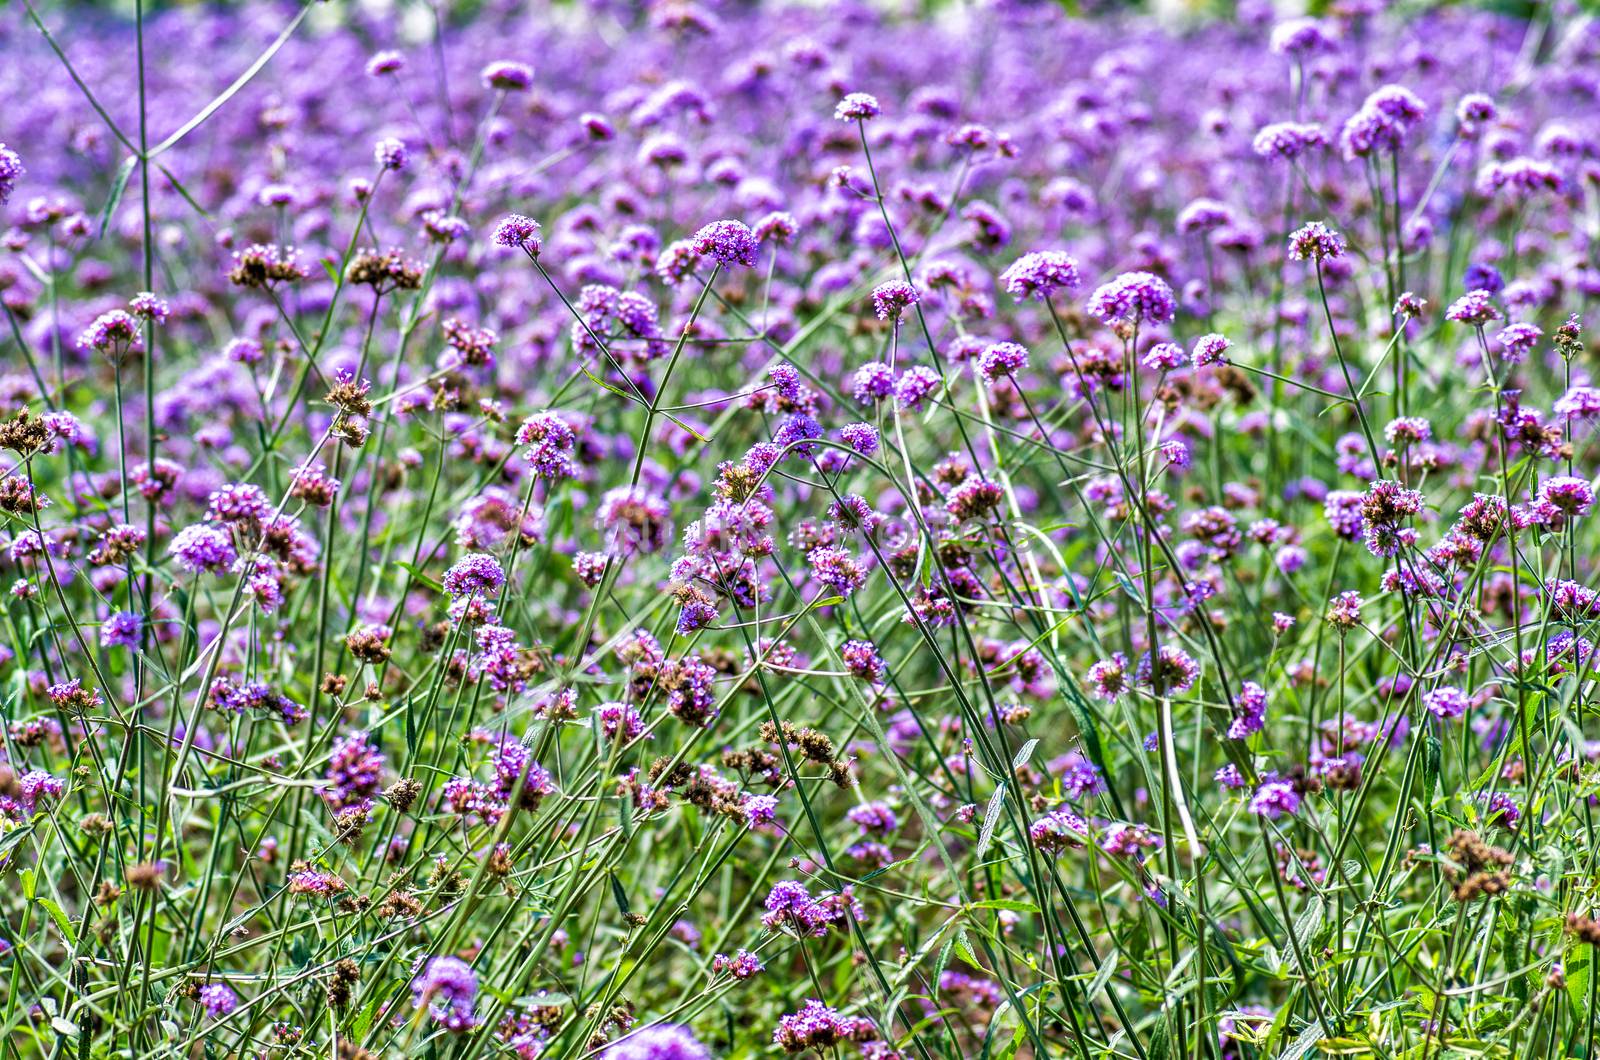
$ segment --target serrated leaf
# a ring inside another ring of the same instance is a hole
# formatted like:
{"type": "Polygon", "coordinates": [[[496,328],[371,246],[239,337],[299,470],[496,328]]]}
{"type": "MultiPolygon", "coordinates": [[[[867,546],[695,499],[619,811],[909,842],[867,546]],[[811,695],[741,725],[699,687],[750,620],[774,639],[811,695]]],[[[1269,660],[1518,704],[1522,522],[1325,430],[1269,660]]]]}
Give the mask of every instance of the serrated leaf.
{"type": "Polygon", "coordinates": [[[954,940],[956,953],[969,965],[974,968],[982,968],[971,947],[965,928],[961,928],[957,933],[954,940]]]}

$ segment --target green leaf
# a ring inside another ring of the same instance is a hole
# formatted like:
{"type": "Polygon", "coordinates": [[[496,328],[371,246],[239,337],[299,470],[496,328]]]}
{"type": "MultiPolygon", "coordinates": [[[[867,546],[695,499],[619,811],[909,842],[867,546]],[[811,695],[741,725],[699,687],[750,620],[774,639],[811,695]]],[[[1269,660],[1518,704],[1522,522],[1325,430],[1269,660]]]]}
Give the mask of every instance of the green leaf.
{"type": "Polygon", "coordinates": [[[108,229],[110,221],[121,201],[137,159],[130,155],[119,167],[106,202],[101,210],[97,239],[103,239],[108,229]]]}
{"type": "Polygon", "coordinates": [[[1278,1056],[1277,1060],[1300,1060],[1304,1057],[1308,1056],[1315,1047],[1321,1040],[1321,1031],[1319,1026],[1314,1022],[1307,1026],[1285,1050],[1278,1056]]]}
{"type": "Polygon", "coordinates": [[[1114,948],[1104,960],[1090,983],[1082,1000],[1085,1005],[1091,1003],[1108,982],[1115,972],[1117,965],[1117,956],[1114,948]]]}
{"type": "Polygon", "coordinates": [[[1296,920],[1293,928],[1294,934],[1302,950],[1311,950],[1315,948],[1317,938],[1324,924],[1324,908],[1321,899],[1312,901],[1296,920]]]}
{"type": "Polygon", "coordinates": [[[70,945],[75,946],[78,941],[70,919],[58,903],[51,899],[40,897],[36,901],[50,916],[65,941],[70,945]]]}
{"type": "Polygon", "coordinates": [[[1588,1015],[1593,948],[1585,943],[1575,943],[1568,946],[1563,961],[1563,970],[1568,998],[1576,1012],[1583,1013],[1586,1020],[1588,1015]]]}
{"type": "Polygon", "coordinates": [[[965,928],[961,928],[955,936],[955,951],[967,964],[976,969],[982,967],[972,949],[965,928]]]}
{"type": "Polygon", "coordinates": [[[953,935],[943,943],[937,955],[931,981],[934,997],[937,998],[942,975],[947,966],[957,938],[953,935]]]}
{"type": "Polygon", "coordinates": [[[990,909],[1021,912],[1038,912],[1038,907],[1032,903],[1009,899],[991,899],[972,903],[967,907],[973,909],[990,909]]]}
{"type": "Polygon", "coordinates": [[[396,565],[411,574],[413,580],[436,592],[442,592],[443,588],[440,583],[426,574],[418,567],[408,562],[395,560],[396,565]]]}
{"type": "Polygon", "coordinates": [[[976,850],[976,858],[981,861],[992,839],[993,835],[1003,803],[1006,789],[1002,784],[992,794],[987,804],[976,850]]]}

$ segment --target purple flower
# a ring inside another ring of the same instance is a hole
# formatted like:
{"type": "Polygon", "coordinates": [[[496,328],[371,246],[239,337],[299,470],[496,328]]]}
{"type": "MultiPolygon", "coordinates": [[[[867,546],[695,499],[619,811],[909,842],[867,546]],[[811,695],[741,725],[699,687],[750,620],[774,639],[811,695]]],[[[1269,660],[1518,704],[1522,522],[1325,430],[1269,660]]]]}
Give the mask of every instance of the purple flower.
{"type": "Polygon", "coordinates": [[[142,631],[142,619],[138,613],[125,611],[112,614],[102,623],[100,631],[100,644],[104,647],[139,647],[142,631]]]}
{"type": "Polygon", "coordinates": [[[1309,222],[1290,235],[1288,255],[1291,260],[1312,260],[1318,262],[1337,259],[1343,255],[1346,248],[1342,236],[1321,222],[1309,222]]]}
{"type": "Polygon", "coordinates": [[[201,987],[197,995],[197,1000],[211,1018],[220,1019],[230,1014],[237,1008],[239,1000],[236,993],[228,986],[222,983],[211,983],[201,987]]]}
{"type": "Polygon", "coordinates": [[[876,97],[862,92],[853,92],[846,95],[840,100],[835,109],[835,119],[843,121],[863,121],[873,119],[881,114],[882,109],[876,97]]]}
{"type": "Polygon", "coordinates": [[[1502,319],[1502,315],[1492,302],[1492,297],[1489,291],[1482,289],[1470,290],[1450,305],[1445,314],[1448,320],[1480,327],[1495,320],[1502,319]]]}
{"type": "MultiPolygon", "coordinates": [[[[672,1024],[656,1024],[633,1031],[606,1047],[600,1054],[601,1060],[711,1060],[711,1053],[686,1026],[672,1024]]],[[[748,978],[755,971],[747,971],[743,974],[735,973],[736,978],[748,978]]],[[[748,968],[749,964],[748,960],[740,962],[740,968],[748,968]]],[[[740,950],[739,958],[754,957],[740,950]]],[[[755,962],[756,971],[761,967],[758,958],[755,962]]]]}
{"type": "Polygon", "coordinates": [[[1293,160],[1313,150],[1325,148],[1328,144],[1327,133],[1321,126],[1313,123],[1281,122],[1267,125],[1258,131],[1252,142],[1252,150],[1261,158],[1293,160]]]}
{"type": "Polygon", "coordinates": [[[1443,719],[1453,719],[1463,717],[1469,706],[1469,698],[1459,689],[1451,687],[1442,687],[1423,694],[1423,703],[1427,710],[1436,717],[1443,719]]]}
{"type": "Polygon", "coordinates": [[[894,375],[888,365],[876,360],[859,366],[852,377],[850,390],[852,398],[859,403],[869,405],[892,395],[894,391],[894,375]]]}
{"type": "Polygon", "coordinates": [[[219,573],[228,569],[237,561],[238,555],[228,535],[223,531],[213,526],[204,524],[194,524],[180,530],[169,545],[168,554],[174,558],[182,568],[191,573],[206,572],[219,573]]]}
{"type": "Polygon", "coordinates": [[[641,487],[617,487],[608,491],[602,498],[596,514],[596,524],[605,534],[611,550],[616,553],[637,552],[648,554],[658,552],[665,547],[672,528],[671,508],[664,500],[641,487]]]}
{"type": "Polygon", "coordinates": [[[368,75],[374,77],[397,73],[405,68],[405,58],[400,52],[391,50],[384,50],[375,53],[369,58],[365,66],[365,70],[368,75]]]}
{"type": "Polygon", "coordinates": [[[1300,58],[1317,52],[1333,50],[1336,44],[1316,18],[1298,17],[1284,20],[1273,27],[1269,40],[1269,47],[1273,53],[1300,58]]]}
{"type": "Polygon", "coordinates": [[[1219,334],[1211,333],[1196,340],[1191,356],[1192,365],[1197,369],[1208,366],[1228,363],[1226,352],[1232,345],[1229,339],[1219,334]]]}
{"type": "Polygon", "coordinates": [[[394,138],[383,138],[376,142],[374,149],[374,159],[383,170],[398,172],[406,168],[409,160],[409,154],[403,142],[394,138]]]}
{"type": "MultiPolygon", "coordinates": [[[[1161,695],[1172,695],[1188,691],[1199,677],[1201,667],[1188,653],[1173,645],[1162,645],[1159,650],[1159,671],[1161,695]]],[[[1155,689],[1156,675],[1152,669],[1151,656],[1148,651],[1141,656],[1136,678],[1140,684],[1155,689]]]]}
{"type": "Polygon", "coordinates": [[[1268,697],[1262,686],[1255,682],[1245,681],[1236,700],[1239,712],[1233,720],[1228,730],[1228,738],[1236,740],[1241,740],[1256,732],[1261,731],[1264,726],[1268,697]]]}
{"type": "Polygon", "coordinates": [[[1171,342],[1162,342],[1154,345],[1141,359],[1140,364],[1147,369],[1154,371],[1170,371],[1179,367],[1185,362],[1186,358],[1182,346],[1171,342]]]}
{"type": "Polygon", "coordinates": [[[840,429],[840,436],[845,443],[858,453],[865,456],[871,456],[878,450],[880,442],[879,433],[876,427],[866,423],[850,423],[840,429]]]}
{"type": "Polygon", "coordinates": [[[775,812],[779,801],[775,796],[746,794],[740,806],[740,810],[744,817],[747,827],[753,829],[761,825],[774,823],[776,817],[775,812]]]}
{"type": "Polygon", "coordinates": [[[902,406],[912,411],[917,411],[921,409],[925,401],[943,386],[943,378],[930,367],[918,365],[908,369],[896,380],[894,394],[896,401],[902,406]]]}
{"type": "Polygon", "coordinates": [[[916,289],[909,283],[903,280],[885,282],[872,291],[872,299],[875,313],[880,320],[892,320],[898,323],[906,309],[919,302],[920,297],[916,289]]]}
{"type": "Polygon", "coordinates": [[[1082,284],[1078,260],[1063,251],[1033,251],[1021,257],[1001,274],[1000,279],[1005,290],[1020,301],[1028,298],[1044,300],[1058,290],[1076,288],[1082,284]]]}
{"type": "Polygon", "coordinates": [[[850,640],[840,647],[840,657],[847,671],[855,677],[874,683],[880,682],[886,671],[886,667],[874,644],[869,641],[857,640],[850,640]]]}
{"type": "Polygon", "coordinates": [[[1250,811],[1271,821],[1286,815],[1292,816],[1300,810],[1301,798],[1291,782],[1275,779],[1264,779],[1249,802],[1250,811]]]}
{"type": "Polygon", "coordinates": [[[1526,199],[1541,192],[1558,193],[1564,191],[1565,181],[1559,169],[1549,163],[1529,158],[1516,158],[1503,162],[1490,162],[1480,169],[1475,182],[1476,190],[1486,197],[1502,193],[1516,200],[1526,199]]]}
{"type": "Polygon", "coordinates": [[[721,266],[730,268],[738,265],[755,266],[758,241],[748,226],[737,220],[724,219],[709,223],[698,230],[692,241],[692,247],[695,253],[702,257],[709,256],[721,266]]]}
{"type": "Polygon", "coordinates": [[[1166,324],[1175,317],[1176,302],[1172,289],[1165,281],[1148,272],[1126,272],[1096,289],[1088,300],[1087,307],[1089,314],[1108,324],[1166,324]]]}
{"type": "Polygon", "coordinates": [[[807,562],[817,580],[841,595],[848,596],[864,584],[867,577],[866,571],[847,551],[834,547],[820,547],[812,550],[807,556],[807,562]]]}
{"type": "Polygon", "coordinates": [[[1230,225],[1233,221],[1233,214],[1230,208],[1216,200],[1202,197],[1191,202],[1180,211],[1176,220],[1177,230],[1183,234],[1192,234],[1209,232],[1230,225]]]}
{"type": "Polygon", "coordinates": [[[1381,152],[1396,153],[1404,145],[1407,135],[1426,118],[1426,107],[1416,95],[1402,86],[1391,84],[1379,88],[1370,94],[1358,112],[1347,120],[1340,133],[1340,144],[1347,159],[1364,158],[1381,152]]]}
{"type": "Polygon", "coordinates": [[[811,1049],[825,1055],[837,1044],[848,1041],[859,1043],[876,1041],[879,1036],[876,1028],[868,1020],[858,1017],[848,1017],[815,999],[809,999],[799,1011],[781,1016],[772,1040],[786,1052],[801,1053],[811,1049]]]}
{"type": "Polygon", "coordinates": [[[505,575],[498,561],[486,553],[471,553],[459,560],[447,570],[442,580],[443,590],[455,600],[474,595],[489,597],[497,595],[505,581],[505,575]]]}
{"type": "Polygon", "coordinates": [[[524,91],[531,87],[533,76],[533,67],[523,63],[503,60],[490,63],[483,68],[480,76],[485,87],[503,91],[524,91]]]}
{"type": "Polygon", "coordinates": [[[539,233],[541,227],[539,223],[521,214],[511,214],[502,218],[495,229],[492,238],[493,243],[499,246],[511,248],[522,248],[537,258],[542,248],[539,233]]]}
{"type": "Polygon", "coordinates": [[[979,355],[976,366],[979,375],[991,387],[1001,379],[1013,376],[1027,367],[1029,359],[1028,351],[1020,345],[1010,342],[1002,342],[989,345],[979,355]]]}
{"type": "Polygon", "coordinates": [[[1476,140],[1482,133],[1498,116],[1498,108],[1495,102],[1490,96],[1480,93],[1469,93],[1460,98],[1455,111],[1461,137],[1467,140],[1476,140]]]}
{"type": "Polygon", "coordinates": [[[1521,362],[1543,336],[1541,329],[1532,323],[1513,323],[1497,332],[1495,340],[1500,347],[1505,360],[1515,363],[1521,362]]]}
{"type": "Polygon", "coordinates": [[[17,181],[25,171],[20,156],[0,141],[0,204],[7,203],[17,181]]]}
{"type": "Polygon", "coordinates": [[[1029,826],[1029,838],[1035,846],[1046,853],[1058,853],[1070,848],[1082,848],[1091,829],[1082,817],[1068,808],[1060,807],[1033,821],[1029,826]]]}
{"type": "Polygon", "coordinates": [[[423,972],[413,979],[411,986],[414,1008],[426,1008],[433,1021],[456,1033],[462,1033],[472,1029],[477,1023],[474,1008],[478,985],[477,976],[469,965],[456,957],[433,957],[427,964],[423,972]]]}
{"type": "Polygon", "coordinates": [[[386,758],[365,732],[356,732],[334,741],[325,775],[326,785],[323,789],[324,797],[335,812],[364,803],[375,797],[381,788],[382,772],[386,763],[386,758]]]}
{"type": "Polygon", "coordinates": [[[1086,674],[1086,679],[1096,697],[1108,701],[1115,701],[1131,689],[1132,685],[1126,656],[1118,652],[1091,665],[1086,674]]]}

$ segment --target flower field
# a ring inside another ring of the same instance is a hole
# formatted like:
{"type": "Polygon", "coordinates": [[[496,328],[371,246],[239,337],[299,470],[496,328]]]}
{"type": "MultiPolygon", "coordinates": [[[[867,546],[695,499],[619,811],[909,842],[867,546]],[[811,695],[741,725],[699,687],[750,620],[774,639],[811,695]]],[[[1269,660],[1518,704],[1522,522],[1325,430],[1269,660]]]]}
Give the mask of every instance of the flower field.
{"type": "Polygon", "coordinates": [[[1595,496],[1600,350],[1586,321],[1600,296],[1600,26],[1579,3],[1433,7],[1340,0],[1303,15],[1249,0],[1221,12],[1045,3],[421,2],[89,7],[23,0],[0,12],[0,852],[0,1057],[691,1060],[1205,1060],[1593,1058],[1600,1001],[1600,721],[1595,496]]]}

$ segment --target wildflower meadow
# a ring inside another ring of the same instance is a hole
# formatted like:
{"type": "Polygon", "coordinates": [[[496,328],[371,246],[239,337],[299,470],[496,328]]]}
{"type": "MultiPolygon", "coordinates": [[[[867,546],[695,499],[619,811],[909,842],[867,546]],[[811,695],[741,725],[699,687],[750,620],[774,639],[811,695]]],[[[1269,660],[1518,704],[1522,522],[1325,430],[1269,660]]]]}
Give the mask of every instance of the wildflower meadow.
{"type": "Polygon", "coordinates": [[[352,0],[194,4],[12,0],[0,18],[0,1058],[1047,1060],[1594,1059],[1600,1002],[1600,591],[1595,489],[1600,390],[1600,27],[1588,3],[1107,4],[1008,0],[352,0]]]}

